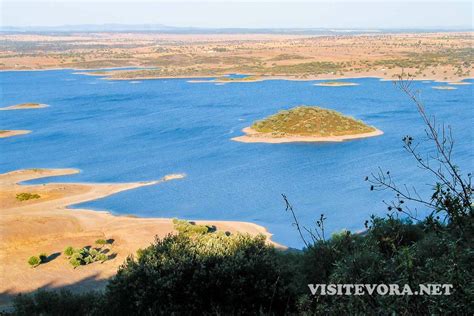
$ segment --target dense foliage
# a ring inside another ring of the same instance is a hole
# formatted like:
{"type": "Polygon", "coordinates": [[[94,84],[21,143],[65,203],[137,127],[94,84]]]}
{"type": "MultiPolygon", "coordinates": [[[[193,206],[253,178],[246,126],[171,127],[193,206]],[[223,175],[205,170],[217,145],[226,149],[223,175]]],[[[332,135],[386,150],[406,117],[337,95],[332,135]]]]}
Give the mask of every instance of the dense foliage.
{"type": "Polygon", "coordinates": [[[138,259],[129,258],[119,270],[117,275],[108,285],[105,296],[107,301],[116,313],[124,313],[130,315],[140,315],[182,313],[200,314],[204,311],[215,314],[252,313],[259,311],[265,313],[291,311],[294,306],[294,296],[289,287],[290,281],[290,271],[283,265],[277,252],[266,244],[263,236],[254,237],[238,234],[230,235],[220,232],[203,233],[191,232],[176,235],[157,240],[152,246],[140,252],[138,259]]]}

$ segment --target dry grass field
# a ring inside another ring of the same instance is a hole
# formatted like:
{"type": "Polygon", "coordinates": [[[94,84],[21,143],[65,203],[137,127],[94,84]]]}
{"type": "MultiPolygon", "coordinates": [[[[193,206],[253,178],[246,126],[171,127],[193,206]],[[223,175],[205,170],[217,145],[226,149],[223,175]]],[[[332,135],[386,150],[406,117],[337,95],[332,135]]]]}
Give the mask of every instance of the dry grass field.
{"type": "Polygon", "coordinates": [[[425,33],[315,36],[303,35],[253,34],[172,34],[146,33],[76,33],[55,35],[25,34],[0,34],[0,70],[21,70],[66,68],[89,69],[117,67],[147,67],[151,69],[107,72],[96,73],[115,79],[141,79],[171,77],[195,77],[218,76],[230,73],[241,73],[271,77],[282,77],[294,79],[309,79],[375,76],[390,79],[395,77],[403,70],[420,79],[434,79],[444,81],[458,81],[472,76],[473,50],[473,37],[471,32],[451,33],[425,33]]]}

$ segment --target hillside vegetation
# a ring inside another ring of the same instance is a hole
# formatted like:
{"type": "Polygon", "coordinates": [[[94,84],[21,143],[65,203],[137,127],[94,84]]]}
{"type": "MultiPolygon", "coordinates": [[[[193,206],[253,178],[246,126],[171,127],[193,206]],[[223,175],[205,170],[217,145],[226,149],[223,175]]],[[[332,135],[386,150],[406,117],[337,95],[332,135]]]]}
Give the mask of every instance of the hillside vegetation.
{"type": "Polygon", "coordinates": [[[262,120],[256,122],[250,127],[254,130],[261,133],[271,133],[276,136],[281,135],[322,136],[335,136],[350,135],[366,133],[375,131],[375,128],[367,125],[361,121],[344,115],[336,111],[313,106],[299,106],[290,110],[284,110],[262,120]]]}

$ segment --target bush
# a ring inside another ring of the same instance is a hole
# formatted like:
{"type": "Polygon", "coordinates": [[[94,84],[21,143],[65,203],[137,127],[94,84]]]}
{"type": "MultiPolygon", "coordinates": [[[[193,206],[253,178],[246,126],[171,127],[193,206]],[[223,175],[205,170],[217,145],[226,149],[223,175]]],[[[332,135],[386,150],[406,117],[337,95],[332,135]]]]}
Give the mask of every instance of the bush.
{"type": "Polygon", "coordinates": [[[82,294],[73,294],[68,291],[61,291],[57,292],[53,291],[41,291],[31,295],[19,295],[14,300],[14,315],[22,316],[39,315],[65,315],[76,316],[101,315],[103,307],[101,303],[102,299],[102,295],[100,293],[90,292],[82,294]]]}
{"type": "Polygon", "coordinates": [[[215,227],[211,227],[203,225],[198,225],[192,222],[189,222],[185,220],[181,220],[174,218],[173,220],[174,228],[179,232],[177,233],[186,234],[205,234],[212,231],[215,231],[215,227]]]}
{"type": "Polygon", "coordinates": [[[75,268],[80,267],[78,266],[90,264],[95,262],[99,262],[103,263],[105,261],[109,258],[105,251],[100,248],[93,248],[87,247],[76,249],[70,246],[64,250],[64,254],[68,257],[70,264],[75,268]]]}
{"type": "Polygon", "coordinates": [[[25,193],[20,193],[16,195],[16,199],[20,201],[24,201],[34,199],[39,199],[40,197],[40,195],[39,194],[25,193]]]}
{"type": "Polygon", "coordinates": [[[154,314],[207,314],[253,314],[257,312],[282,314],[285,310],[290,312],[294,306],[295,294],[290,287],[290,273],[281,262],[281,255],[272,247],[267,245],[263,236],[254,237],[238,234],[228,236],[223,233],[217,232],[205,234],[200,233],[171,235],[162,239],[157,239],[153,245],[141,251],[139,259],[128,258],[115,277],[108,284],[105,296],[109,307],[113,309],[112,313],[119,313],[131,315],[154,314]]]}
{"type": "Polygon", "coordinates": [[[28,260],[28,264],[33,267],[34,267],[38,266],[41,262],[39,258],[36,256],[31,256],[28,260]]]}
{"type": "Polygon", "coordinates": [[[70,246],[69,246],[65,248],[64,253],[68,258],[72,256],[75,252],[74,248],[70,246]]]}
{"type": "Polygon", "coordinates": [[[471,314],[474,310],[472,299],[474,292],[474,278],[472,274],[474,267],[474,256],[472,252],[472,240],[459,240],[457,229],[438,223],[433,225],[431,217],[417,224],[406,220],[389,218],[373,217],[367,231],[362,235],[337,235],[326,241],[320,241],[304,250],[302,271],[305,282],[313,284],[325,283],[350,284],[408,284],[413,290],[417,290],[419,284],[454,284],[454,289],[452,295],[429,296],[385,296],[375,295],[353,296],[312,296],[307,293],[300,298],[300,312],[310,314],[471,314]]]}
{"type": "Polygon", "coordinates": [[[104,239],[98,239],[95,241],[95,245],[96,244],[100,246],[103,246],[107,244],[107,241],[104,239]]]}

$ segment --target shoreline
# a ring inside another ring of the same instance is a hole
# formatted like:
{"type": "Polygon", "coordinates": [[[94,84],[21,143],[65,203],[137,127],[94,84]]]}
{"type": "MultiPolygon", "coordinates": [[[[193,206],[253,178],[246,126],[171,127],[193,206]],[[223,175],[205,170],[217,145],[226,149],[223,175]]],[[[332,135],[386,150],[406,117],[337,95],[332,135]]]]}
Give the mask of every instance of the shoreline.
{"type": "MultiPolygon", "coordinates": [[[[227,83],[260,82],[274,80],[299,81],[308,81],[306,82],[324,80],[322,81],[331,80],[339,80],[362,79],[368,79],[372,78],[387,81],[397,81],[400,79],[387,76],[379,76],[368,74],[364,75],[356,76],[339,76],[317,77],[319,76],[304,78],[296,78],[289,75],[267,76],[262,75],[258,80],[237,81],[229,81],[207,80],[196,82],[189,82],[192,83],[227,83]]],[[[165,76],[145,77],[123,78],[112,78],[106,75],[102,75],[104,80],[120,81],[143,80],[177,79],[188,79],[192,80],[198,78],[216,78],[216,76],[165,76]]],[[[421,81],[431,81],[441,83],[462,82],[465,80],[472,80],[474,77],[459,77],[456,82],[450,79],[446,80],[439,79],[442,77],[433,77],[411,77],[410,80],[421,81]]],[[[318,86],[317,82],[314,86],[318,86]]],[[[465,82],[460,84],[466,84],[465,82]]]]}
{"type": "MultiPolygon", "coordinates": [[[[73,291],[81,291],[102,288],[108,279],[116,273],[117,269],[129,255],[135,254],[138,249],[146,247],[152,243],[157,235],[161,238],[176,232],[171,218],[145,218],[127,215],[115,215],[109,212],[70,207],[77,204],[102,198],[124,191],[184,178],[182,174],[167,175],[156,181],[147,181],[127,183],[64,183],[24,184],[25,181],[36,179],[77,174],[79,169],[26,169],[0,174],[0,203],[2,207],[0,219],[0,257],[2,261],[0,268],[0,306],[7,307],[18,293],[29,293],[41,288],[55,289],[67,288],[73,291]],[[111,250],[116,256],[103,263],[95,263],[73,269],[62,253],[66,246],[81,247],[94,244],[96,239],[114,239],[111,250]],[[30,256],[37,255],[43,252],[58,256],[48,262],[33,269],[29,267],[27,261],[30,256]],[[20,201],[14,197],[20,193],[39,194],[39,198],[20,201]]],[[[254,223],[235,221],[194,220],[197,224],[214,225],[221,231],[248,233],[252,235],[262,234],[266,236],[268,242],[278,248],[286,248],[270,240],[272,235],[265,227],[254,223]]]]}
{"type": "Polygon", "coordinates": [[[333,136],[302,136],[290,135],[282,137],[275,137],[269,136],[265,133],[260,133],[254,130],[250,127],[247,127],[242,130],[246,135],[231,138],[231,140],[239,142],[248,143],[269,143],[274,144],[281,143],[304,142],[341,142],[351,140],[373,137],[383,135],[383,131],[375,128],[375,131],[371,132],[351,135],[333,136]]]}
{"type": "MultiPolygon", "coordinates": [[[[1,69],[0,72],[14,72],[37,71],[55,71],[62,70],[85,71],[76,73],[74,74],[99,77],[104,80],[122,81],[143,80],[178,79],[194,79],[201,78],[205,79],[210,78],[215,78],[227,75],[230,73],[215,74],[211,75],[189,75],[167,76],[153,76],[126,78],[112,78],[108,75],[100,74],[92,74],[87,71],[98,71],[102,70],[107,71],[122,71],[121,69],[126,69],[133,66],[125,66],[121,67],[101,68],[88,68],[84,69],[76,68],[56,68],[34,69],[1,69]]],[[[336,75],[332,74],[326,74],[319,76],[312,76],[305,78],[300,78],[290,75],[271,75],[248,73],[246,74],[250,76],[259,76],[259,80],[237,81],[239,80],[231,81],[210,81],[190,82],[193,83],[213,83],[246,82],[260,82],[270,80],[305,81],[333,80],[360,79],[372,78],[387,81],[396,81],[398,79],[388,75],[386,76],[378,74],[367,73],[363,74],[336,75]]],[[[410,77],[410,80],[421,81],[431,81],[441,83],[465,85],[472,84],[463,82],[465,80],[474,80],[473,76],[465,77],[459,77],[454,80],[452,78],[444,80],[443,75],[436,75],[427,77],[417,76],[410,77]]],[[[142,66],[135,66],[137,70],[145,70],[150,69],[150,67],[142,66]]],[[[318,82],[314,85],[320,85],[318,82]]]]}

